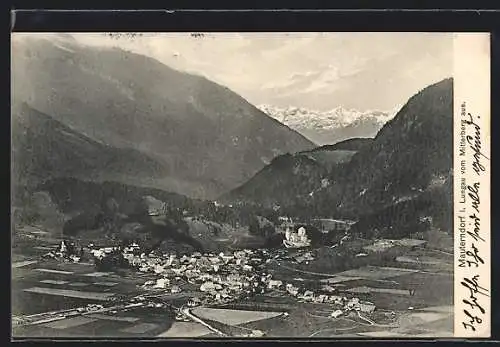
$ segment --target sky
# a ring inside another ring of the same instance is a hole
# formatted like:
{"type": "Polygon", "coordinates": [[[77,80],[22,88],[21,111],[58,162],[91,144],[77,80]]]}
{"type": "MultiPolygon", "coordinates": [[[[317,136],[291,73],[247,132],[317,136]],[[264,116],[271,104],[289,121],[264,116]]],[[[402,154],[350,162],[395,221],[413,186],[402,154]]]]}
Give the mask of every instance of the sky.
{"type": "Polygon", "coordinates": [[[204,33],[204,37],[194,37],[188,33],[146,33],[134,38],[123,37],[116,39],[101,33],[71,34],[80,42],[93,45],[115,46],[138,53],[150,56],[175,69],[204,76],[213,81],[228,87],[255,105],[268,104],[280,107],[295,106],[318,110],[328,110],[341,106],[349,109],[391,111],[401,106],[415,93],[431,84],[453,75],[453,37],[451,33],[204,33]]]}

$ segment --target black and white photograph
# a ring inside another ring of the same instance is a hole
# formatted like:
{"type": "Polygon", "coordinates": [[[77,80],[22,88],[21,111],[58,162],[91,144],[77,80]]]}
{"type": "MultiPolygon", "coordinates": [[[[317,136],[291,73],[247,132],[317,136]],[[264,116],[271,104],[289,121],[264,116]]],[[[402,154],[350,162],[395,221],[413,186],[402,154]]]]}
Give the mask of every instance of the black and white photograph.
{"type": "MultiPolygon", "coordinates": [[[[454,289],[457,245],[454,241],[454,113],[455,58],[453,33],[386,32],[108,33],[11,33],[11,314],[13,338],[153,338],[164,339],[253,338],[435,338],[456,336],[454,289]]],[[[473,116],[462,125],[472,135],[473,116]]]]}

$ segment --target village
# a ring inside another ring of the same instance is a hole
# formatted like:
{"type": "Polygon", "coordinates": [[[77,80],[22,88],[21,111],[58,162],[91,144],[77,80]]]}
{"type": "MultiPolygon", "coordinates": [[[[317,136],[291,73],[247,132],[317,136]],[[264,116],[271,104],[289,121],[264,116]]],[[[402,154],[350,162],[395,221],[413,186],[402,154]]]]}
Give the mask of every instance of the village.
{"type": "MultiPolygon", "coordinates": [[[[283,322],[278,324],[269,331],[257,325],[252,328],[228,328],[234,324],[220,326],[220,319],[213,316],[213,310],[228,310],[226,315],[255,314],[258,318],[273,307],[278,308],[267,318],[297,319],[298,310],[303,307],[310,317],[331,323],[351,321],[364,333],[369,334],[374,328],[387,327],[398,328],[402,305],[407,314],[424,304],[415,284],[401,284],[393,278],[423,275],[423,267],[430,267],[442,275],[430,275],[442,281],[449,269],[443,267],[443,254],[425,250],[425,241],[407,239],[366,241],[363,247],[356,246],[354,261],[335,274],[328,265],[329,273],[320,271],[326,252],[334,253],[343,252],[359,240],[350,240],[348,230],[343,223],[338,243],[325,247],[313,248],[305,226],[296,227],[287,218],[283,223],[284,234],[282,247],[271,249],[243,249],[214,252],[193,252],[189,254],[163,253],[156,251],[146,252],[137,242],[122,246],[99,247],[92,244],[78,246],[72,241],[62,240],[32,264],[20,264],[24,270],[39,262],[56,267],[43,271],[47,275],[63,275],[78,272],[66,270],[79,265],[95,271],[88,276],[112,276],[118,284],[122,278],[132,278],[133,282],[124,293],[109,294],[110,287],[92,297],[88,297],[75,290],[53,290],[36,287],[23,289],[25,295],[70,297],[77,301],[62,310],[15,315],[15,329],[30,331],[30,327],[38,328],[77,317],[105,314],[120,321],[120,314],[136,309],[163,310],[172,316],[172,324],[193,324],[198,327],[202,326],[207,336],[244,336],[249,337],[278,336],[283,322]],[[378,266],[376,260],[396,249],[394,263],[400,267],[378,266]],[[412,258],[411,252],[427,255],[412,258]],[[78,305],[79,299],[85,299],[86,305],[78,305]],[[394,297],[400,297],[394,309],[394,297]],[[97,299],[98,305],[91,299],[97,299]]],[[[40,281],[57,285],[71,282],[66,280],[53,280],[45,278],[40,281]]],[[[437,310],[443,310],[442,304],[437,310]]]]}

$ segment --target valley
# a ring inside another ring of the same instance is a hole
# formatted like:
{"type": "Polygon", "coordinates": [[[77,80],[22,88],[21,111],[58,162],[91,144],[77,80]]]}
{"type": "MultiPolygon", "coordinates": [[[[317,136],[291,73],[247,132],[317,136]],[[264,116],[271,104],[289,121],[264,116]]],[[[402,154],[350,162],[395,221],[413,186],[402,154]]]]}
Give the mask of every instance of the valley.
{"type": "Polygon", "coordinates": [[[14,39],[12,73],[12,182],[11,213],[13,334],[18,338],[63,337],[209,338],[214,337],[449,337],[453,330],[452,153],[453,79],[449,78],[427,86],[413,95],[394,115],[377,111],[361,112],[339,108],[324,113],[298,108],[256,107],[232,90],[202,76],[175,70],[149,56],[117,48],[89,46],[61,34],[52,38],[28,36],[14,39]]]}
{"type": "Polygon", "coordinates": [[[56,240],[36,241],[29,255],[24,251],[24,258],[13,263],[13,297],[14,333],[20,337],[89,337],[162,337],[166,338],[187,337],[287,337],[293,327],[294,336],[325,337],[340,336],[365,338],[383,335],[402,337],[415,335],[447,337],[452,318],[450,296],[443,295],[452,279],[452,256],[445,251],[434,250],[433,245],[406,240],[387,242],[385,247],[380,247],[384,242],[363,241],[347,241],[334,251],[327,246],[309,250],[250,250],[203,254],[187,253],[175,260],[170,270],[156,270],[153,264],[162,264],[169,256],[150,253],[150,268],[98,270],[90,261],[41,260],[40,256],[48,250],[57,250],[56,240]],[[232,279],[223,280],[226,264],[220,275],[210,270],[193,282],[184,264],[195,264],[195,269],[205,258],[208,264],[237,259],[248,261],[256,257],[258,273],[266,274],[264,281],[243,269],[230,271],[232,279]],[[338,256],[339,252],[363,250],[362,243],[369,254],[366,258],[345,258],[345,265],[338,256]],[[238,287],[238,281],[253,283],[257,279],[258,286],[238,287]],[[221,283],[220,289],[204,289],[208,283],[221,283]],[[308,253],[311,260],[304,264],[301,259],[308,253]],[[356,311],[357,302],[364,304],[356,311]],[[387,263],[389,257],[396,260],[387,263]],[[39,259],[29,262],[25,259],[39,259]],[[424,283],[432,283],[432,288],[424,283]]]}

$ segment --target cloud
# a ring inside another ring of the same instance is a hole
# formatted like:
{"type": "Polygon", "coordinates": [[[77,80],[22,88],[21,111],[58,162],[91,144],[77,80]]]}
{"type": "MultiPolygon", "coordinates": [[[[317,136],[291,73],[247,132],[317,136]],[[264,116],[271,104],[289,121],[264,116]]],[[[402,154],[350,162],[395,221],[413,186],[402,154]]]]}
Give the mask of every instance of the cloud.
{"type": "Polygon", "coordinates": [[[313,76],[318,74],[318,72],[316,71],[307,71],[303,73],[295,73],[291,75],[290,79],[295,80],[299,80],[303,78],[313,76]]]}
{"type": "Polygon", "coordinates": [[[116,40],[99,33],[72,34],[77,40],[86,44],[120,47],[133,52],[150,56],[176,69],[202,75],[237,92],[254,104],[275,104],[284,106],[298,103],[310,108],[329,109],[342,105],[352,108],[371,109],[391,109],[394,105],[402,103],[413,93],[440,78],[450,76],[452,69],[452,34],[442,33],[208,33],[202,38],[194,38],[188,33],[146,33],[132,40],[125,38],[116,40]]]}
{"type": "Polygon", "coordinates": [[[326,70],[321,73],[317,79],[313,80],[309,87],[304,90],[303,89],[303,93],[310,93],[327,88],[335,88],[334,85],[341,77],[339,69],[334,67],[330,67],[330,69],[326,70]]]}

